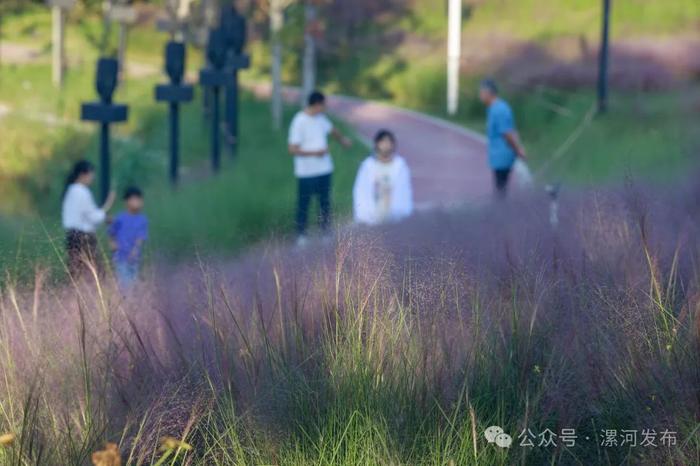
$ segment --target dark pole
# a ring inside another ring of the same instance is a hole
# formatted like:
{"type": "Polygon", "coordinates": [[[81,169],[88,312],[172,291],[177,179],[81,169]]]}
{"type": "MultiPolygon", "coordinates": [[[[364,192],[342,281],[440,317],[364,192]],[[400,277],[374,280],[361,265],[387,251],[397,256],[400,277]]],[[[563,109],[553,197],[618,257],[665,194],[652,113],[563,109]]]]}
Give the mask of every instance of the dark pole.
{"type": "Polygon", "coordinates": [[[179,108],[181,103],[190,102],[193,98],[193,87],[183,81],[186,64],[186,48],[183,42],[170,41],[165,46],[165,70],[170,79],[170,83],[157,85],[155,89],[155,97],[156,101],[169,103],[170,131],[170,180],[173,187],[177,186],[179,179],[179,108]]]}
{"type": "Polygon", "coordinates": [[[203,115],[205,119],[209,119],[211,112],[211,92],[209,88],[205,88],[203,92],[203,97],[202,101],[203,107],[203,115]]]}
{"type": "Polygon", "coordinates": [[[238,70],[234,69],[230,86],[227,89],[228,94],[227,98],[230,99],[230,105],[229,131],[229,135],[231,138],[231,144],[232,154],[235,155],[238,143],[238,102],[239,98],[238,89],[238,70]]]}
{"type": "MultiPolygon", "coordinates": [[[[211,65],[200,70],[200,84],[205,87],[211,88],[211,135],[211,150],[212,168],[215,173],[219,171],[221,163],[220,152],[221,122],[221,91],[223,87],[226,93],[226,88],[230,83],[232,76],[232,68],[226,64],[227,59],[226,54],[226,36],[222,29],[218,28],[210,31],[207,47],[207,56],[211,65]]],[[[224,113],[224,118],[228,117],[228,113],[224,113]]],[[[228,119],[224,121],[228,125],[228,119]]]]}
{"type": "Polygon", "coordinates": [[[170,102],[170,129],[171,133],[170,135],[171,157],[170,176],[172,184],[176,186],[178,182],[179,164],[179,105],[174,102],[170,102]]]}
{"type": "MultiPolygon", "coordinates": [[[[204,120],[208,120],[211,115],[211,107],[212,93],[210,87],[204,87],[203,92],[202,103],[203,107],[203,114],[204,120]]],[[[205,67],[212,67],[210,62],[207,58],[205,61],[205,67]]]]}
{"type": "Polygon", "coordinates": [[[233,3],[229,1],[227,6],[222,8],[220,26],[224,34],[226,53],[225,51],[226,66],[231,71],[226,82],[226,99],[225,108],[226,132],[227,140],[231,148],[231,153],[235,156],[238,144],[238,120],[239,116],[238,103],[239,98],[238,79],[238,70],[249,67],[249,57],[243,53],[246,42],[246,19],[239,14],[233,3]]]}
{"type": "Polygon", "coordinates": [[[81,120],[100,123],[100,180],[101,198],[103,202],[107,199],[110,188],[110,124],[127,121],[128,115],[128,107],[123,104],[116,104],[112,102],[112,97],[116,87],[119,64],[114,58],[100,58],[97,63],[96,88],[101,100],[94,102],[86,102],[81,105],[81,120]]]}
{"type": "Polygon", "coordinates": [[[611,0],[603,0],[603,12],[602,35],[599,56],[598,100],[598,111],[602,113],[606,112],[608,103],[608,72],[609,50],[609,28],[610,18],[611,0]]]}
{"type": "Polygon", "coordinates": [[[101,180],[101,202],[104,203],[107,199],[110,188],[110,159],[109,136],[110,132],[108,123],[103,122],[101,125],[101,180]]]}
{"type": "Polygon", "coordinates": [[[220,142],[219,138],[220,126],[220,102],[219,93],[220,89],[219,86],[212,86],[211,105],[212,103],[212,144],[211,148],[212,162],[212,167],[215,172],[218,172],[220,168],[220,142]]]}

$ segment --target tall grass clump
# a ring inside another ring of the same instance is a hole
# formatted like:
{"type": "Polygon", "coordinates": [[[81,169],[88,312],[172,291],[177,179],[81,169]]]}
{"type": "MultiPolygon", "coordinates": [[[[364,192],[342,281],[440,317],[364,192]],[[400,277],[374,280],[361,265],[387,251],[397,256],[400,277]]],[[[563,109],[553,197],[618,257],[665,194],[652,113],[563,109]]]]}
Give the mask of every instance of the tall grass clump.
{"type": "Polygon", "coordinates": [[[700,185],[692,184],[670,193],[632,189],[572,194],[562,200],[562,224],[554,231],[547,222],[546,199],[535,196],[492,206],[480,212],[429,212],[401,224],[371,230],[342,229],[335,244],[294,251],[273,244],[256,249],[232,264],[220,258],[201,258],[188,265],[159,264],[144,282],[124,296],[99,274],[67,287],[46,286],[38,274],[33,288],[4,287],[0,301],[0,433],[14,436],[0,451],[0,463],[11,465],[90,464],[118,454],[124,464],[176,465],[287,464],[349,465],[362,464],[515,464],[694,465],[700,453],[698,414],[700,305],[699,243],[700,185]],[[496,424],[513,437],[511,448],[500,448],[484,438],[485,429],[496,424]],[[638,431],[637,445],[604,443],[612,432],[638,431]],[[641,445],[643,432],[654,430],[656,446],[641,445]],[[575,444],[565,443],[560,434],[575,431],[575,444]],[[545,431],[555,433],[554,443],[542,444],[545,431]],[[532,436],[533,447],[521,446],[532,436]]]}

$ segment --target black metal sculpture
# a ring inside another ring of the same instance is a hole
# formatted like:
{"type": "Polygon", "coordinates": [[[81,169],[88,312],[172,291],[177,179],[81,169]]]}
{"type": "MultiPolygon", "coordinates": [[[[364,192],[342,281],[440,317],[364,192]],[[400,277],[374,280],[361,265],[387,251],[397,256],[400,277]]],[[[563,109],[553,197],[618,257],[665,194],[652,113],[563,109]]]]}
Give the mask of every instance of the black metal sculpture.
{"type": "Polygon", "coordinates": [[[215,172],[219,172],[220,166],[220,100],[219,96],[221,87],[226,86],[228,82],[232,79],[232,74],[230,70],[225,67],[226,61],[226,42],[224,33],[222,29],[218,28],[210,31],[207,47],[207,57],[210,65],[200,70],[200,84],[205,87],[211,90],[212,121],[211,152],[212,167],[215,172]]]}
{"type": "Polygon", "coordinates": [[[243,53],[246,42],[246,19],[238,13],[234,5],[230,5],[221,9],[221,27],[224,32],[227,50],[226,59],[227,66],[232,72],[232,78],[226,87],[226,135],[233,154],[236,150],[238,139],[238,108],[239,104],[238,81],[238,71],[250,67],[250,57],[243,53]]]}
{"type": "Polygon", "coordinates": [[[177,185],[179,177],[179,107],[181,103],[192,101],[194,93],[193,86],[183,82],[186,65],[186,51],[184,43],[170,40],[165,47],[165,70],[170,79],[170,84],[157,85],[155,89],[155,97],[157,101],[169,103],[170,111],[170,178],[173,186],[177,185]]]}
{"type": "Polygon", "coordinates": [[[128,115],[128,106],[123,104],[116,104],[111,101],[118,82],[119,62],[113,58],[100,58],[97,63],[96,82],[96,89],[101,101],[95,102],[83,103],[81,109],[81,120],[101,123],[100,175],[101,198],[103,202],[107,199],[110,188],[110,124],[127,121],[128,115]]]}

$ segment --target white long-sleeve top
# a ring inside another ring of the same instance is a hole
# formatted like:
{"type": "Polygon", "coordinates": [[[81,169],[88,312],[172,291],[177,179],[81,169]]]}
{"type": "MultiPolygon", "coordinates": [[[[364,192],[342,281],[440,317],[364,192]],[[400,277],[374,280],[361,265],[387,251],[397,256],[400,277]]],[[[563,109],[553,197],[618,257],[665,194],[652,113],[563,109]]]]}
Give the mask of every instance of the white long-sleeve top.
{"type": "Polygon", "coordinates": [[[413,200],[410,170],[404,158],[396,154],[389,163],[380,161],[373,155],[364,160],[358,171],[353,190],[353,202],[354,218],[356,222],[372,225],[400,220],[411,215],[413,211],[413,200]]]}
{"type": "Polygon", "coordinates": [[[94,233],[99,225],[105,221],[106,215],[105,211],[98,207],[95,202],[92,194],[88,187],[79,183],[74,183],[69,186],[63,200],[62,209],[62,223],[65,230],[75,230],[87,233],[94,233]]]}

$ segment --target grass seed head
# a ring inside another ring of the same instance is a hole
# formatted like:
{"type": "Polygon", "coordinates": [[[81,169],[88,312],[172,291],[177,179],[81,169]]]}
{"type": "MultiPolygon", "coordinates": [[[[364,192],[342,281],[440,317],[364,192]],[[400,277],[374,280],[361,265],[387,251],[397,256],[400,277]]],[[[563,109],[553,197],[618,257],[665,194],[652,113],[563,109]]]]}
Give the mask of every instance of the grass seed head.
{"type": "Polygon", "coordinates": [[[115,443],[107,443],[104,450],[94,452],[91,457],[94,466],[121,466],[122,463],[117,444],[115,443]]]}
{"type": "Polygon", "coordinates": [[[191,445],[177,438],[170,436],[166,436],[162,438],[161,437],[160,448],[161,451],[168,451],[180,449],[189,451],[193,448],[191,445]]]}
{"type": "Polygon", "coordinates": [[[1,435],[0,436],[0,446],[6,448],[12,446],[17,436],[13,433],[6,433],[1,435]]]}

